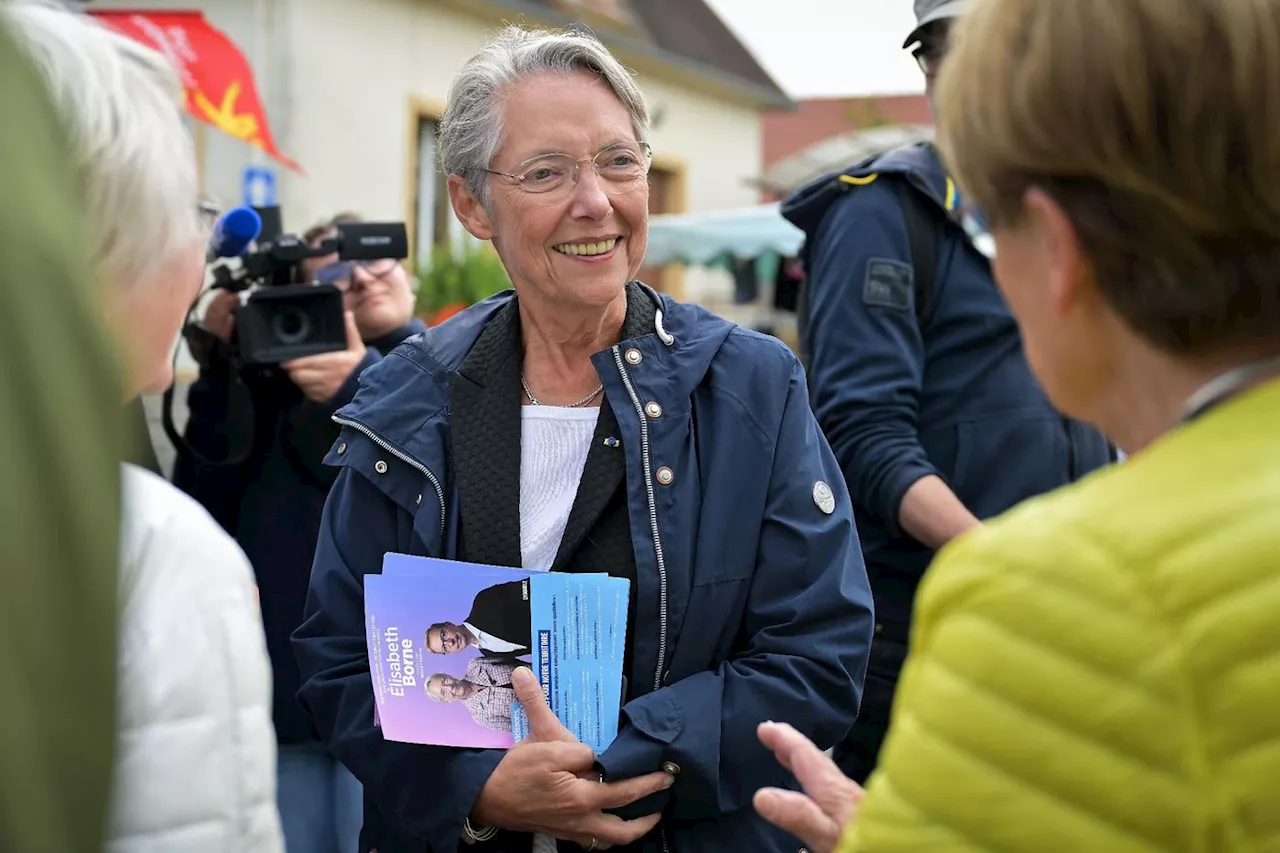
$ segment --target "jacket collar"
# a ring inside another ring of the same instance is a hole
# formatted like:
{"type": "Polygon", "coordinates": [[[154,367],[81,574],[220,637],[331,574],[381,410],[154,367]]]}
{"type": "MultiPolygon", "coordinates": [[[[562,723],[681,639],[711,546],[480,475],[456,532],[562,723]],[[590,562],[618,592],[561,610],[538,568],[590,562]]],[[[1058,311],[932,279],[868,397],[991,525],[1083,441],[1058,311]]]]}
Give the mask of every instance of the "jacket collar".
{"type": "Polygon", "coordinates": [[[949,216],[959,221],[959,213],[964,206],[964,201],[957,187],[948,174],[937,149],[932,143],[923,142],[899,147],[870,157],[843,170],[824,175],[797,190],[782,203],[781,215],[812,238],[823,221],[830,206],[850,188],[870,184],[882,175],[897,175],[908,182],[949,216]]]}
{"type": "MultiPolygon", "coordinates": [[[[456,377],[483,388],[492,384],[509,385],[513,376],[519,389],[519,364],[522,352],[522,339],[518,300],[513,296],[494,314],[480,332],[456,371],[456,377]]],[[[655,330],[657,304],[643,285],[634,282],[627,285],[627,308],[621,332],[621,339],[626,340],[640,337],[655,330]]]]}
{"type": "MultiPolygon", "coordinates": [[[[522,564],[520,545],[520,486],[523,389],[520,380],[523,348],[517,299],[511,299],[489,320],[457,370],[449,376],[450,416],[451,478],[461,504],[462,544],[468,560],[482,564],[517,566],[522,564]]],[[[626,472],[620,454],[604,447],[602,440],[616,429],[616,422],[605,401],[586,465],[603,486],[576,500],[560,556],[564,559],[595,519],[626,472]]],[[[627,288],[627,308],[621,338],[636,338],[655,328],[657,303],[634,282],[627,288]]]]}
{"type": "Polygon", "coordinates": [[[520,535],[521,361],[520,328],[517,301],[512,298],[486,325],[458,369],[449,375],[451,485],[461,505],[462,552],[469,561],[489,565],[522,566],[520,535]]]}
{"type": "MultiPolygon", "coordinates": [[[[443,464],[441,434],[448,422],[450,405],[450,375],[460,370],[487,327],[509,306],[514,306],[514,294],[509,290],[482,301],[420,335],[410,338],[361,374],[359,390],[352,401],[337,412],[336,417],[360,424],[389,444],[434,470],[443,464]]],[[[735,326],[700,307],[676,302],[639,283],[628,284],[629,304],[620,349],[636,343],[660,355],[665,407],[675,411],[688,408],[688,399],[704,377],[714,357],[735,326]]],[[[466,367],[472,382],[486,377],[493,368],[488,357],[466,367]]],[[[598,366],[608,351],[596,356],[598,366]]],[[[509,327],[503,334],[514,334],[509,327]]]]}

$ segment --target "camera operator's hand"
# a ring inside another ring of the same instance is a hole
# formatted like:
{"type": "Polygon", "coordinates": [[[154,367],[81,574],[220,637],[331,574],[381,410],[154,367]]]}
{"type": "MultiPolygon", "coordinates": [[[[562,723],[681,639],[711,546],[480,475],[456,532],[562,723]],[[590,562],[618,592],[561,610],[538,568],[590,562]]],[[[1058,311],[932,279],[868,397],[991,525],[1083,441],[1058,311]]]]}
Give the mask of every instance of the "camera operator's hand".
{"type": "Polygon", "coordinates": [[[322,404],[331,400],[366,355],[366,349],[356,325],[353,312],[347,311],[345,315],[347,346],[345,350],[310,356],[285,362],[281,366],[309,400],[322,404]]]}
{"type": "Polygon", "coordinates": [[[235,326],[235,314],[240,304],[240,299],[237,293],[226,290],[219,290],[210,301],[205,311],[203,322],[205,328],[223,341],[229,343],[235,326]]]}
{"type": "Polygon", "coordinates": [[[590,748],[574,739],[550,710],[537,681],[527,669],[520,668],[511,676],[517,697],[527,712],[531,735],[506,753],[474,803],[472,819],[480,823],[510,830],[543,832],[596,851],[629,844],[646,835],[662,817],[657,813],[627,821],[603,810],[622,807],[671,786],[674,779],[663,771],[605,784],[594,770],[595,756],[590,748]]]}

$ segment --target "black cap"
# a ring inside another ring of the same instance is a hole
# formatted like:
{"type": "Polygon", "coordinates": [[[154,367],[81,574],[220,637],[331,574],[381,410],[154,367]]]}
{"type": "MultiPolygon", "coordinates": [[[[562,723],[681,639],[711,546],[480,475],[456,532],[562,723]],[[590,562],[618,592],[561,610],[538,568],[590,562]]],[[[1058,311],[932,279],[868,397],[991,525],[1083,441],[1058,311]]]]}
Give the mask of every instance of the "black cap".
{"type": "Polygon", "coordinates": [[[920,40],[921,30],[931,23],[941,20],[960,16],[968,4],[968,0],[915,0],[914,9],[917,20],[916,26],[904,42],[903,49],[920,40]]]}

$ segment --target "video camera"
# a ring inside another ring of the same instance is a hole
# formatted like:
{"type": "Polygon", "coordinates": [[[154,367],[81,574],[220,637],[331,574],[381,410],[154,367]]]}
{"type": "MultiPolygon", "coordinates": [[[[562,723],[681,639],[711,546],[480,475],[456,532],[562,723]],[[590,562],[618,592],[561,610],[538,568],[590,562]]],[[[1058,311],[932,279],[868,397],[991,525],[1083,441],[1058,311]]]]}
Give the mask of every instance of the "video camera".
{"type": "MultiPolygon", "coordinates": [[[[267,366],[306,356],[343,350],[347,345],[342,293],[334,284],[297,283],[297,267],[303,260],[337,254],[340,261],[403,259],[408,255],[407,234],[404,223],[338,223],[337,234],[313,247],[296,235],[283,233],[279,206],[254,208],[262,224],[253,249],[237,257],[217,261],[211,266],[212,288],[238,292],[253,289],[236,314],[236,333],[232,345],[238,367],[267,366]]],[[[189,324],[184,333],[195,352],[199,339],[209,334],[206,329],[189,324]]],[[[210,248],[210,255],[217,254],[217,245],[210,248]]]]}
{"type": "MultiPolygon", "coordinates": [[[[348,345],[342,291],[332,283],[298,282],[298,266],[303,260],[336,254],[341,262],[407,258],[407,233],[404,223],[340,223],[335,226],[337,234],[313,247],[297,236],[283,233],[279,207],[233,208],[218,221],[206,253],[211,288],[237,292],[251,291],[236,313],[235,331],[229,343],[233,373],[226,388],[227,423],[221,427],[228,444],[225,458],[211,459],[198,451],[177,431],[172,412],[173,384],[163,394],[162,423],[178,454],[210,467],[240,464],[248,458],[254,446],[256,415],[245,374],[271,369],[283,361],[345,349],[348,345]]],[[[203,368],[209,367],[218,349],[228,346],[198,321],[190,317],[181,332],[195,361],[203,368]]]]}

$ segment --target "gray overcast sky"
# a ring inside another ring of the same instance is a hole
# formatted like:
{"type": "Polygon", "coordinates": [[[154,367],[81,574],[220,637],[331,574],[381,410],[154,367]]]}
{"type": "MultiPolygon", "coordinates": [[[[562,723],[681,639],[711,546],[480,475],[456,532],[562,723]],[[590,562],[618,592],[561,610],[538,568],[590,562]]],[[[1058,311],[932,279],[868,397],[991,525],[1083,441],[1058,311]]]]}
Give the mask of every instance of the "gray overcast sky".
{"type": "Polygon", "coordinates": [[[923,80],[912,57],[899,47],[914,23],[911,0],[706,0],[747,46],[771,75],[794,98],[854,95],[914,93],[923,91],[923,80]]]}

